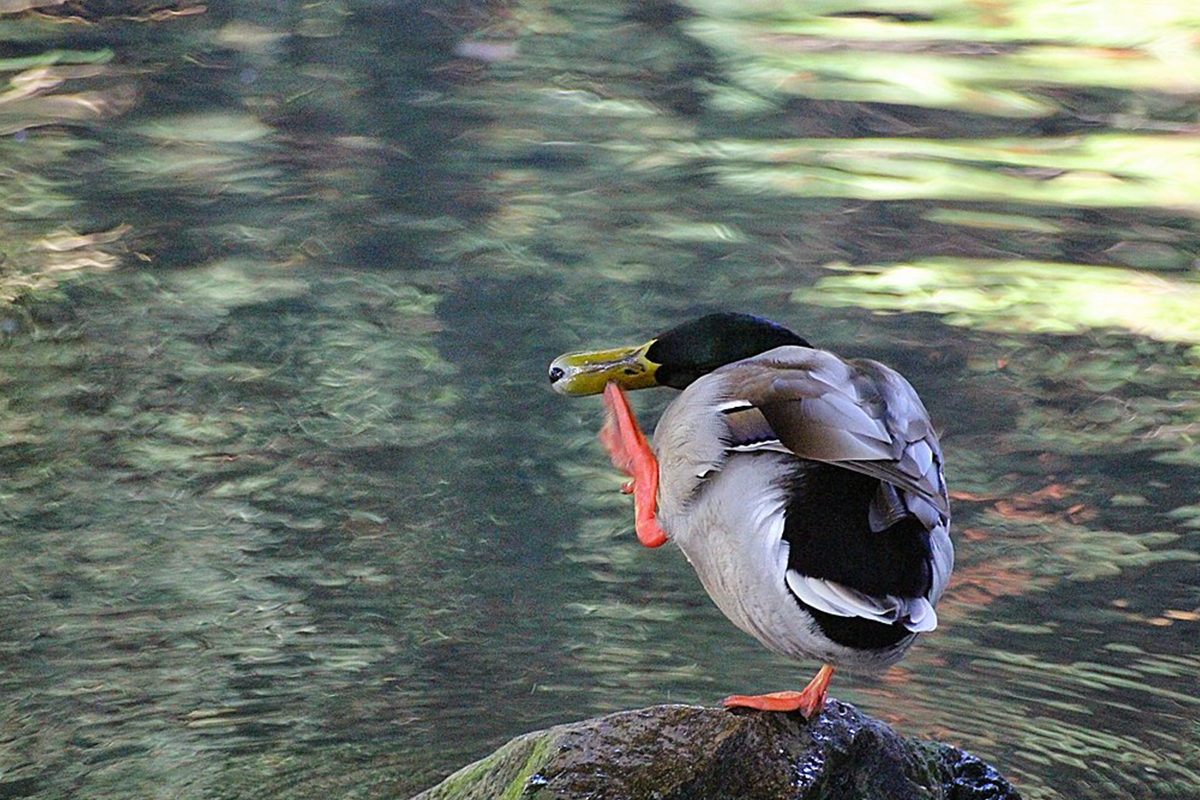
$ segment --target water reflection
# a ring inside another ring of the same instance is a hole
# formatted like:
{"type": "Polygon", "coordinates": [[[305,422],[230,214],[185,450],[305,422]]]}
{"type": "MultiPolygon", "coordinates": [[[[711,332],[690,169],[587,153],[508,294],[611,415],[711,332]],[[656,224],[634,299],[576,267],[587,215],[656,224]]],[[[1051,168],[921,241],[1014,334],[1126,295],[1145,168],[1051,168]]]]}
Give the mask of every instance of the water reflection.
{"type": "Polygon", "coordinates": [[[889,310],[924,311],[944,314],[949,324],[1028,333],[1073,333],[1091,328],[1122,329],[1167,342],[1200,343],[1200,321],[1194,311],[1200,307],[1200,282],[1116,268],[1017,261],[962,259],[932,259],[916,263],[891,265],[877,270],[859,269],[820,280],[812,287],[796,291],[794,296],[799,302],[889,310]]]}
{"type": "MultiPolygon", "coordinates": [[[[802,675],[735,632],[709,603],[678,553],[648,553],[631,538],[629,507],[595,442],[597,404],[564,401],[544,390],[543,362],[563,350],[642,338],[698,311],[731,306],[786,320],[822,346],[892,362],[919,386],[943,432],[955,497],[960,564],[942,613],[945,624],[881,681],[847,679],[840,693],[916,735],[943,737],[991,759],[1033,798],[1192,797],[1200,788],[1194,691],[1200,525],[1195,252],[1194,9],[1183,1],[1132,14],[1122,3],[912,4],[891,14],[844,3],[415,5],[366,1],[293,4],[0,4],[3,35],[23,54],[0,64],[13,84],[0,98],[3,215],[0,274],[0,563],[7,565],[0,636],[0,794],[50,796],[403,796],[520,731],[589,714],[668,700],[709,703],[733,691],[777,689],[802,675]]],[[[668,397],[634,397],[650,420],[668,397]]]]}

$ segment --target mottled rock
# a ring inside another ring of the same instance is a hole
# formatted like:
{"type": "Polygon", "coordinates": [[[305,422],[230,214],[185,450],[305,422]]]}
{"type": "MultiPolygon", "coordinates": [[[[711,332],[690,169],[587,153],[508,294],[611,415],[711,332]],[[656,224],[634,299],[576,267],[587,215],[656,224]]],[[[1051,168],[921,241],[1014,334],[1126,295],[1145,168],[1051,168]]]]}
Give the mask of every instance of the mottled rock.
{"type": "Polygon", "coordinates": [[[670,705],[617,713],[519,736],[489,756],[458,771],[413,800],[555,800],[560,798],[686,800],[734,798],[749,800],[1020,800],[1020,794],[990,766],[955,747],[900,737],[887,725],[862,714],[850,705],[831,699],[820,716],[810,722],[797,715],[670,705]]]}

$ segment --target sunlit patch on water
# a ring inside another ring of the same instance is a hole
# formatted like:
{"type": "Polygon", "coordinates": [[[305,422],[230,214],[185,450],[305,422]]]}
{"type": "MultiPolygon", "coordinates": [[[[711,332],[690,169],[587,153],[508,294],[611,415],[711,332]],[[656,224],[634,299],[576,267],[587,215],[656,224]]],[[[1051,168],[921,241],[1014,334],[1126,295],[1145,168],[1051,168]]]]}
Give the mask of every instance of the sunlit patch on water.
{"type": "Polygon", "coordinates": [[[1051,117],[1061,110],[1059,92],[1082,95],[1102,89],[1158,92],[1184,97],[1198,93],[1199,55],[1179,38],[1200,25],[1195,9],[1185,0],[1168,0],[1148,15],[1118,0],[1065,4],[1012,0],[989,5],[918,2],[901,9],[869,8],[851,0],[808,5],[773,2],[730,3],[719,0],[690,0],[685,4],[701,12],[684,27],[729,62],[733,83],[752,92],[830,100],[943,108],[989,116],[1019,118],[1051,117]]]}
{"type": "MultiPolygon", "coordinates": [[[[1194,310],[1200,307],[1200,283],[1187,275],[1177,278],[1118,268],[1068,264],[940,259],[852,272],[845,270],[793,295],[801,302],[889,310],[922,311],[945,314],[949,323],[1005,331],[1037,333],[1071,333],[1085,330],[1121,328],[1157,339],[1200,345],[1200,322],[1194,310]]],[[[1200,349],[1193,369],[1200,373],[1200,349]]]]}

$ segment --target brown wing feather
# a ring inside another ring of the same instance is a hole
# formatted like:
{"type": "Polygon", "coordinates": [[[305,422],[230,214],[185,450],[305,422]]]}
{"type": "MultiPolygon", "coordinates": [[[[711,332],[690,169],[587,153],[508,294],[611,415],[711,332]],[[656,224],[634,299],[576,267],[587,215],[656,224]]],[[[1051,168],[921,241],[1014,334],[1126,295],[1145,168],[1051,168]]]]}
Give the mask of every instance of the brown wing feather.
{"type": "Polygon", "coordinates": [[[949,516],[949,504],[941,470],[942,454],[924,406],[910,384],[896,372],[878,362],[867,360],[845,361],[828,352],[788,346],[719,370],[729,397],[747,401],[757,409],[783,445],[802,458],[828,463],[882,480],[929,502],[938,515],[949,516]]]}

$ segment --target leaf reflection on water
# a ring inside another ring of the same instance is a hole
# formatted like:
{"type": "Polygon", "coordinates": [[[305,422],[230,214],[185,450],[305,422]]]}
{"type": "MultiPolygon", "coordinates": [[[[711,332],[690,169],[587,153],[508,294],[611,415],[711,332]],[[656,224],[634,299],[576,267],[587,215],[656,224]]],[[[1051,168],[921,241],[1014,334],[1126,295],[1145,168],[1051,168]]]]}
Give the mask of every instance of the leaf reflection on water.
{"type": "Polygon", "coordinates": [[[819,280],[813,288],[797,290],[792,299],[808,303],[902,311],[921,311],[945,314],[947,323],[1010,332],[1039,333],[1072,333],[1094,328],[1119,328],[1158,339],[1200,345],[1200,282],[1114,268],[1071,264],[950,259],[932,259],[917,263],[891,265],[872,270],[861,268],[819,280]]]}
{"type": "Polygon", "coordinates": [[[688,0],[688,5],[704,12],[687,25],[688,31],[730,61],[729,74],[743,86],[762,94],[947,108],[1003,117],[1041,117],[1054,115],[1059,106],[1046,90],[1054,87],[1142,89],[1193,95],[1200,89],[1200,54],[1185,41],[1200,26],[1200,16],[1189,0],[1164,0],[1146,14],[1142,5],[1115,0],[1092,0],[1074,3],[1015,0],[978,4],[930,0],[908,3],[902,13],[884,3],[877,8],[846,0],[797,4],[776,1],[730,3],[723,0],[688,0]]]}

